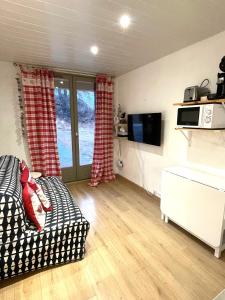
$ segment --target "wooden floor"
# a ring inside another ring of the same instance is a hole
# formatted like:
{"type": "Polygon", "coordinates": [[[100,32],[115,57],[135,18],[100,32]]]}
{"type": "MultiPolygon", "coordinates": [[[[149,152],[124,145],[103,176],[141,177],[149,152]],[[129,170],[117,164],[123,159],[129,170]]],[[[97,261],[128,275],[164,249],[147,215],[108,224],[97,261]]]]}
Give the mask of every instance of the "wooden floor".
{"type": "Polygon", "coordinates": [[[15,279],[1,283],[0,299],[39,299],[57,299],[61,300],[66,299],[78,300],[83,299],[101,300],[114,299],[144,299],[153,300],[162,299],[183,300],[187,299],[198,300],[213,299],[225,286],[225,255],[219,260],[214,257],[211,249],[173,224],[165,224],[160,220],[159,200],[151,197],[140,188],[120,177],[114,183],[102,184],[97,188],[90,188],[85,181],[68,185],[82,211],[91,224],[91,228],[87,240],[87,254],[83,261],[64,265],[39,272],[35,272],[25,276],[20,276],[15,279]]]}

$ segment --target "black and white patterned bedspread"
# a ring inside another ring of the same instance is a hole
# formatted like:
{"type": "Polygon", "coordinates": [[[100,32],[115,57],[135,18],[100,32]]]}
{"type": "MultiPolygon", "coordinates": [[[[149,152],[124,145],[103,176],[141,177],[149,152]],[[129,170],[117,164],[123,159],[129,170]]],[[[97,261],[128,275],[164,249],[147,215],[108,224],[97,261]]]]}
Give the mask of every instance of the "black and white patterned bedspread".
{"type": "Polygon", "coordinates": [[[45,194],[49,199],[52,205],[53,209],[52,211],[47,213],[45,228],[45,230],[53,227],[60,226],[73,223],[87,222],[83,216],[79,208],[73,199],[67,187],[63,184],[59,178],[55,177],[42,177],[38,179],[37,178],[36,182],[41,185],[45,194]]]}

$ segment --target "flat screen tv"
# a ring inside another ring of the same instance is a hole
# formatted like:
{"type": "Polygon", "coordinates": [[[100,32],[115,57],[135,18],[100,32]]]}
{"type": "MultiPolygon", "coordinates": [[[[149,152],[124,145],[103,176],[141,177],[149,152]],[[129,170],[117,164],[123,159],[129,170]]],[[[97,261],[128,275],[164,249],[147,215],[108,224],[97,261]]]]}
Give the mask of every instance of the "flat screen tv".
{"type": "Polygon", "coordinates": [[[160,146],[161,142],[161,113],[146,113],[142,114],[128,114],[128,140],[143,143],[159,146],[160,146]]]}

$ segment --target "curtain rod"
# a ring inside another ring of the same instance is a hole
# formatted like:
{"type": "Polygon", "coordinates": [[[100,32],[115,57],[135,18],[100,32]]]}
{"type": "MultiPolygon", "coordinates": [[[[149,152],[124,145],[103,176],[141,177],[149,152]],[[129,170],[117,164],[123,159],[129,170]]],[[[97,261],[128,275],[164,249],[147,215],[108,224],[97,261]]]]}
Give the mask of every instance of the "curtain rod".
{"type": "MultiPolygon", "coordinates": [[[[26,64],[28,63],[13,62],[14,66],[25,65],[29,66],[34,67],[48,68],[55,72],[59,72],[60,73],[76,75],[80,76],[95,77],[98,75],[95,73],[85,72],[69,69],[60,68],[54,67],[44,65],[26,64]]],[[[115,77],[109,74],[105,74],[112,77],[115,77]]]]}

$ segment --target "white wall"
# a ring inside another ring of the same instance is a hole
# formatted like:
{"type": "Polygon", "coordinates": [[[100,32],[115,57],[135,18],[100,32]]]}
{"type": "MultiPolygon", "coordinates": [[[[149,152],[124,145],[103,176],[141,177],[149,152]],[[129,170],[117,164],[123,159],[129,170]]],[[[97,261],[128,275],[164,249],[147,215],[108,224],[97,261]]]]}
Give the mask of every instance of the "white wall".
{"type": "Polygon", "coordinates": [[[0,62],[0,155],[10,154],[16,156],[21,159],[23,159],[29,162],[26,147],[21,132],[20,114],[19,107],[17,86],[16,77],[16,70],[12,63],[8,62],[0,62]]]}
{"type": "MultiPolygon", "coordinates": [[[[163,138],[163,142],[161,147],[152,146],[125,141],[121,141],[122,149],[122,156],[124,163],[124,169],[119,173],[134,182],[144,187],[150,191],[160,194],[160,184],[161,172],[164,167],[180,163],[184,163],[200,164],[201,167],[208,167],[219,169],[222,173],[225,168],[225,132],[193,132],[192,143],[190,148],[181,133],[174,130],[176,123],[176,108],[172,104],[176,102],[182,102],[184,90],[187,86],[199,85],[204,78],[209,78],[211,82],[211,89],[213,93],[216,89],[216,84],[217,74],[219,70],[218,66],[221,59],[225,54],[225,32],[217,35],[176,52],[161,59],[137,69],[115,79],[115,96],[116,102],[121,104],[123,110],[129,113],[156,112],[162,112],[164,122],[163,138]]],[[[115,152],[118,153],[118,142],[115,140],[115,152]]]]}

